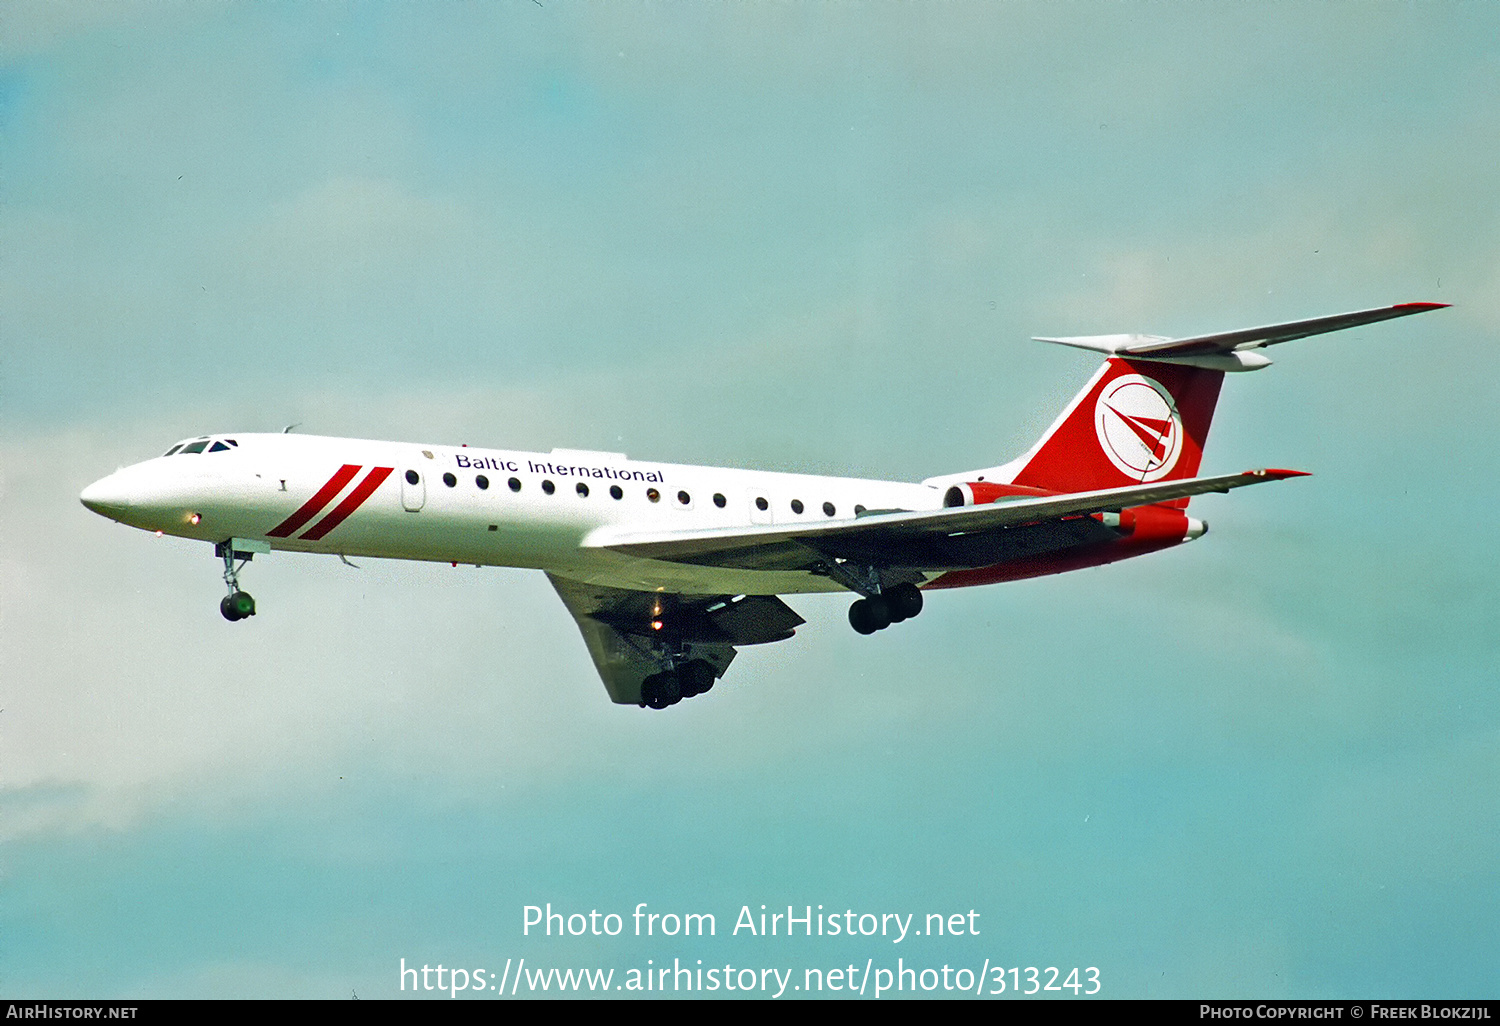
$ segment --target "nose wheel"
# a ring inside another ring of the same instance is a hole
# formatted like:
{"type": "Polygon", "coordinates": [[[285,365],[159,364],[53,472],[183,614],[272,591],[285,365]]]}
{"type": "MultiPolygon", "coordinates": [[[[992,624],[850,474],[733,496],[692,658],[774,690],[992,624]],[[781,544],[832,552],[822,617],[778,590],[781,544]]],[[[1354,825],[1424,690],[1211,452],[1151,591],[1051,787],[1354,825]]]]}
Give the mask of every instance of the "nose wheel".
{"type": "Polygon", "coordinates": [[[255,614],[255,603],[253,597],[247,592],[235,590],[221,600],[220,607],[221,612],[225,619],[232,622],[247,618],[255,614]]]}
{"type": "Polygon", "coordinates": [[[270,552],[269,544],[246,539],[231,539],[216,545],[216,554],[222,558],[224,563],[223,578],[229,593],[220,601],[220,612],[227,621],[236,622],[255,615],[256,610],[255,601],[249,593],[241,590],[238,578],[239,570],[252,559],[255,552],[270,552]]]}

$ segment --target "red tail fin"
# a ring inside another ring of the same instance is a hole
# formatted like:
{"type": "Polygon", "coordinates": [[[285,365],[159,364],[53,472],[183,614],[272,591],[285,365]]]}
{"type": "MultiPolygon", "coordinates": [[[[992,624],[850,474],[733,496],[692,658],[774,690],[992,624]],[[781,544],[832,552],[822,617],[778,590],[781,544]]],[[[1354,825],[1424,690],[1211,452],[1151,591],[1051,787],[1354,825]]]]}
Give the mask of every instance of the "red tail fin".
{"type": "Polygon", "coordinates": [[[1196,476],[1225,371],[1252,371],[1271,364],[1261,351],[1266,346],[1442,308],[1442,303],[1409,303],[1254,328],[1180,338],[1127,334],[1038,339],[1105,353],[1110,358],[1028,454],[1000,468],[927,480],[933,486],[992,479],[1057,492],[1073,492],[1196,476]]]}
{"type": "Polygon", "coordinates": [[[1030,452],[1017,461],[1021,466],[1012,483],[1061,492],[1083,491],[1137,483],[1188,478],[1196,476],[1223,378],[1223,371],[1167,363],[1111,357],[1030,452]]]}

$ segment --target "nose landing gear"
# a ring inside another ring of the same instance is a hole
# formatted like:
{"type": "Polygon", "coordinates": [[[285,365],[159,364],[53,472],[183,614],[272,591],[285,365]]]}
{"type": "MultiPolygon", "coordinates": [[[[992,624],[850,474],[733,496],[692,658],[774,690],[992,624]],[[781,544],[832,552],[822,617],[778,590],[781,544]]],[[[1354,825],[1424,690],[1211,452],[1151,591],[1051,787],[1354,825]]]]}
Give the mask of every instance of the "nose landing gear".
{"type": "Polygon", "coordinates": [[[228,541],[216,544],[215,553],[224,560],[223,578],[230,593],[220,601],[220,611],[226,620],[234,622],[256,615],[255,601],[249,593],[240,589],[238,571],[253,558],[254,553],[270,553],[269,543],[246,539],[232,538],[228,541]],[[242,561],[236,566],[236,558],[242,561]]]}
{"type": "Polygon", "coordinates": [[[253,597],[245,591],[235,590],[221,600],[220,607],[221,612],[225,619],[234,622],[255,615],[255,605],[253,597]]]}

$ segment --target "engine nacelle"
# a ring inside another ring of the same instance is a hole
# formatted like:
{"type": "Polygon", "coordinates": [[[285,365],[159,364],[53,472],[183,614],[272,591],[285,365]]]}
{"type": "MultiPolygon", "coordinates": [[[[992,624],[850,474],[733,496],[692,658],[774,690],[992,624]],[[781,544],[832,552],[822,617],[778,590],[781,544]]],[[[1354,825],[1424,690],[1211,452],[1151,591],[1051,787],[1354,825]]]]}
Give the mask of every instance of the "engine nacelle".
{"type": "Polygon", "coordinates": [[[1144,542],[1180,540],[1192,540],[1204,535],[1209,527],[1206,523],[1188,516],[1182,510],[1156,505],[1150,505],[1124,509],[1118,513],[1100,513],[1092,515],[1107,526],[1120,531],[1135,540],[1144,542]]]}
{"type": "Polygon", "coordinates": [[[958,484],[948,488],[944,496],[944,507],[957,507],[978,505],[992,503],[1001,499],[1052,495],[1057,493],[1044,489],[1003,483],[978,481],[958,484]]]}

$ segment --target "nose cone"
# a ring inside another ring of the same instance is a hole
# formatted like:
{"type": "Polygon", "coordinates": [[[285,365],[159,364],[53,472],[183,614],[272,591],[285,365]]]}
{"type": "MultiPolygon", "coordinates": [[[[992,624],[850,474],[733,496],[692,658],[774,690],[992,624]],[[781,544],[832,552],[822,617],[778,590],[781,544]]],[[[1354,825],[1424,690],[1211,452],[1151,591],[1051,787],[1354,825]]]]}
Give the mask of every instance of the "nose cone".
{"type": "Polygon", "coordinates": [[[132,505],[132,498],[123,474],[117,472],[93,483],[84,489],[80,495],[80,501],[89,509],[104,516],[117,519],[128,512],[132,505]]]}

